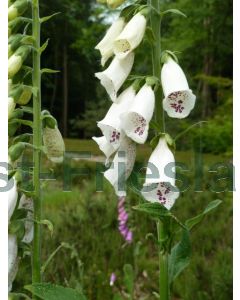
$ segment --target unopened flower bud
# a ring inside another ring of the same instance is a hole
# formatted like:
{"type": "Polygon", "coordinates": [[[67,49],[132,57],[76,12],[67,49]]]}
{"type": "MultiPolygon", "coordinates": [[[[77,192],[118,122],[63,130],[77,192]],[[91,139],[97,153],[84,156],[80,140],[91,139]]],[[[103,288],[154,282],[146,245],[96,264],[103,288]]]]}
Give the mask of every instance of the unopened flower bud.
{"type": "Polygon", "coordinates": [[[25,85],[21,85],[12,89],[10,93],[10,98],[11,96],[14,100],[14,102],[20,105],[25,105],[30,101],[32,94],[32,87],[25,85]]]}
{"type": "Polygon", "coordinates": [[[9,148],[8,153],[10,158],[12,162],[16,161],[22,154],[26,146],[25,143],[21,142],[18,143],[13,145],[9,148]]]}
{"type": "Polygon", "coordinates": [[[12,116],[12,114],[15,108],[16,104],[14,101],[15,100],[11,97],[9,97],[8,100],[8,118],[9,120],[12,116]]]}
{"type": "Polygon", "coordinates": [[[116,8],[124,3],[126,0],[107,0],[107,3],[109,7],[113,9],[116,8]]]}
{"type": "Polygon", "coordinates": [[[27,46],[20,46],[22,47],[18,48],[16,52],[9,58],[8,63],[8,77],[11,78],[20,70],[24,61],[30,52],[30,48],[27,46]]]}
{"type": "Polygon", "coordinates": [[[13,34],[17,32],[20,27],[23,23],[22,19],[21,18],[17,18],[13,20],[8,23],[8,35],[9,37],[13,34]]]}
{"type": "Polygon", "coordinates": [[[43,130],[43,142],[45,149],[47,157],[53,162],[56,163],[61,163],[63,160],[63,156],[65,151],[65,147],[63,139],[61,134],[57,126],[56,125],[54,129],[47,127],[46,126],[43,130]]]}
{"type": "Polygon", "coordinates": [[[28,7],[29,3],[29,0],[16,0],[8,9],[8,20],[11,21],[15,19],[19,16],[20,16],[25,12],[28,7]]]}
{"type": "Polygon", "coordinates": [[[19,34],[15,34],[10,37],[8,41],[8,59],[21,45],[28,44],[32,44],[32,42],[31,37],[27,36],[28,35],[19,34]]]}

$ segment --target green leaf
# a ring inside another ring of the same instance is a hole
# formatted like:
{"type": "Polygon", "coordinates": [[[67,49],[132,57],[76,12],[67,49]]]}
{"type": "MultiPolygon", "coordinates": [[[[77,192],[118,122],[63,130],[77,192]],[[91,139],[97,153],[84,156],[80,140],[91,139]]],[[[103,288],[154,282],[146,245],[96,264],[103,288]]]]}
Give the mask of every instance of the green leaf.
{"type": "Polygon", "coordinates": [[[61,14],[61,12],[57,12],[53,14],[48,16],[43,17],[40,19],[40,23],[43,23],[49,20],[55,16],[61,14]]]}
{"type": "Polygon", "coordinates": [[[86,297],[81,293],[76,290],[57,285],[55,285],[48,283],[36,283],[34,284],[25,286],[24,288],[29,291],[36,296],[43,300],[86,300],[86,297]]]}
{"type": "Polygon", "coordinates": [[[40,54],[44,52],[48,45],[49,41],[49,39],[47,39],[45,43],[40,47],[39,52],[40,54]]]}
{"type": "Polygon", "coordinates": [[[157,203],[145,202],[147,203],[142,203],[132,208],[141,212],[143,212],[149,214],[151,217],[161,219],[161,217],[171,216],[171,212],[168,210],[162,205],[158,203],[157,203]]]}
{"type": "Polygon", "coordinates": [[[125,264],[123,268],[124,272],[124,280],[125,286],[129,294],[131,295],[133,294],[134,284],[134,271],[132,265],[128,264],[125,264]]]}
{"type": "Polygon", "coordinates": [[[146,202],[133,207],[133,209],[137,210],[141,212],[147,213],[150,217],[161,220],[162,221],[167,218],[171,218],[175,223],[184,229],[186,229],[185,225],[174,215],[162,205],[156,202],[152,203],[150,202],[146,202]]]}
{"type": "Polygon", "coordinates": [[[170,13],[176,14],[182,16],[186,18],[187,17],[184,13],[177,9],[169,9],[165,11],[160,14],[163,15],[170,13]]]}
{"type": "Polygon", "coordinates": [[[206,215],[219,206],[222,202],[221,200],[215,200],[211,202],[207,205],[207,206],[202,213],[192,218],[188,219],[185,223],[186,227],[190,230],[204,219],[205,215],[206,215]]]}
{"type": "Polygon", "coordinates": [[[44,68],[41,70],[41,74],[46,73],[52,73],[50,74],[55,73],[61,72],[59,70],[55,70],[47,68],[44,68]]]}
{"type": "Polygon", "coordinates": [[[190,261],[191,251],[191,247],[190,240],[189,231],[185,229],[183,229],[181,241],[172,248],[171,253],[169,256],[169,282],[172,283],[176,278],[188,265],[190,261]]]}

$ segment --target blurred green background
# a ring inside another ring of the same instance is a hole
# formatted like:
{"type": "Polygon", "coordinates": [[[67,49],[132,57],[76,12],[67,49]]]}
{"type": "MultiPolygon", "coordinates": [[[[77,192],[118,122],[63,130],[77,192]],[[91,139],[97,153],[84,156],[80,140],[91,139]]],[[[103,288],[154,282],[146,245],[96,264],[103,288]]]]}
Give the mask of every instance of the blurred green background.
{"type": "MultiPolygon", "coordinates": [[[[95,122],[102,118],[111,104],[104,90],[94,76],[94,72],[101,70],[99,53],[94,48],[103,35],[109,23],[117,16],[117,12],[112,12],[90,0],[57,0],[51,1],[41,0],[41,15],[49,15],[57,11],[62,13],[43,26],[42,43],[50,37],[49,46],[43,56],[43,66],[62,71],[54,75],[43,75],[43,106],[50,111],[58,119],[60,128],[65,138],[67,150],[71,152],[78,151],[91,151],[93,159],[72,162],[72,167],[85,168],[89,171],[88,175],[72,177],[72,190],[63,192],[63,167],[55,167],[44,160],[44,169],[53,170],[56,180],[44,181],[44,218],[51,220],[54,225],[54,232],[52,237],[47,229],[44,228],[43,261],[63,242],[70,244],[68,249],[62,248],[56,255],[46,270],[44,280],[84,290],[89,300],[110,300],[118,289],[124,294],[123,277],[123,265],[128,262],[135,266],[135,299],[156,299],[152,293],[158,289],[158,261],[156,247],[152,240],[146,239],[147,233],[156,231],[154,222],[142,214],[132,211],[131,207],[139,202],[137,197],[130,187],[127,207],[130,214],[130,225],[134,233],[134,243],[126,246],[117,229],[117,200],[112,188],[104,181],[104,192],[96,192],[96,163],[102,160],[102,155],[90,139],[92,135],[101,136],[95,122]],[[114,287],[110,287],[109,279],[112,272],[117,273],[117,280],[114,287]]],[[[214,174],[209,171],[213,163],[222,163],[231,164],[232,140],[232,0],[162,0],[162,10],[169,8],[178,8],[186,14],[187,18],[171,15],[165,16],[162,26],[163,48],[179,52],[178,56],[180,64],[187,75],[191,88],[197,96],[197,104],[189,118],[182,120],[166,118],[168,132],[175,136],[193,124],[203,120],[209,122],[196,127],[178,140],[177,145],[176,160],[187,163],[190,170],[187,174],[191,184],[188,190],[182,193],[172,211],[183,221],[201,212],[210,200],[223,199],[223,204],[200,225],[192,234],[193,255],[191,265],[176,281],[173,287],[173,300],[232,300],[232,193],[225,190],[226,181],[221,182],[222,192],[217,193],[211,190],[214,174]],[[200,164],[202,168],[202,192],[194,192],[194,173],[200,164]],[[202,162],[198,156],[202,153],[202,162]]],[[[137,51],[133,74],[151,74],[151,53],[148,42],[144,41],[137,51]]],[[[30,259],[27,255],[23,261],[14,286],[15,290],[20,290],[23,285],[30,281],[30,259]]],[[[147,162],[151,150],[148,144],[138,147],[137,163],[143,164],[147,162]]]]}

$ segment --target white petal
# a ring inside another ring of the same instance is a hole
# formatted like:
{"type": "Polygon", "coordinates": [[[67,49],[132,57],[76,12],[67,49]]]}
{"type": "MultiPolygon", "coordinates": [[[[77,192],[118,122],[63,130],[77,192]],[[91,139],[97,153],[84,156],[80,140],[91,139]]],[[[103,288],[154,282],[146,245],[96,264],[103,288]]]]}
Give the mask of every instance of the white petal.
{"type": "Polygon", "coordinates": [[[17,186],[15,178],[10,179],[13,181],[13,186],[9,192],[8,193],[8,222],[9,222],[13,213],[15,209],[18,197],[17,186]]]}
{"type": "Polygon", "coordinates": [[[120,114],[126,111],[133,101],[133,100],[135,96],[135,91],[131,85],[130,87],[123,91],[119,97],[117,98],[116,103],[113,103],[107,113],[103,120],[99,121],[97,125],[101,130],[103,134],[106,138],[108,142],[112,145],[115,150],[119,147],[121,139],[121,127],[120,114]]]}
{"type": "Polygon", "coordinates": [[[8,289],[11,290],[12,286],[12,282],[14,281],[17,271],[18,260],[17,255],[18,250],[17,243],[17,237],[14,235],[9,235],[8,238],[8,281],[9,279],[8,285],[8,289]]]}
{"type": "Polygon", "coordinates": [[[186,77],[184,73],[180,67],[173,59],[169,58],[166,63],[164,63],[161,74],[162,85],[165,97],[163,101],[163,107],[170,117],[177,118],[183,118],[187,117],[192,109],[194,108],[196,97],[189,88],[188,83],[186,77]]]}
{"type": "Polygon", "coordinates": [[[129,21],[121,33],[116,39],[114,42],[114,52],[117,57],[121,59],[122,59],[137,47],[141,42],[144,36],[145,31],[146,27],[146,18],[140,13],[138,13],[129,21]]]}
{"type": "Polygon", "coordinates": [[[123,18],[119,18],[112,24],[106,33],[104,37],[100,42],[100,43],[94,48],[99,50],[102,56],[101,64],[104,66],[107,60],[114,54],[113,51],[113,43],[116,38],[121,32],[125,25],[124,19],[123,18]]]}
{"type": "Polygon", "coordinates": [[[104,177],[111,183],[115,190],[116,195],[120,197],[122,196],[126,196],[125,183],[127,179],[130,175],[132,171],[135,162],[136,154],[136,145],[130,139],[125,136],[122,140],[120,147],[113,160],[110,167],[107,171],[104,172],[104,177]]]}
{"type": "MultiPolygon", "coordinates": [[[[23,194],[19,202],[19,209],[23,208],[28,210],[27,217],[29,219],[33,219],[33,200],[30,198],[28,198],[23,194]]],[[[34,230],[33,221],[28,220],[26,221],[25,222],[25,234],[22,240],[25,243],[31,243],[33,239],[33,234],[34,230]]]]}
{"type": "Polygon", "coordinates": [[[149,159],[145,182],[142,192],[143,197],[147,200],[153,202],[158,202],[163,205],[168,209],[170,209],[179,195],[179,192],[175,185],[175,159],[166,142],[165,138],[160,138],[159,142],[157,146],[152,153],[149,159]],[[168,177],[166,173],[167,168],[172,173],[172,177],[168,177]]]}
{"type": "Polygon", "coordinates": [[[155,96],[153,91],[151,87],[145,84],[140,90],[134,99],[133,103],[129,109],[126,113],[121,114],[120,118],[122,119],[122,127],[128,137],[132,138],[136,142],[142,144],[146,141],[148,135],[149,123],[153,115],[155,103],[155,96]]]}
{"type": "Polygon", "coordinates": [[[106,157],[106,164],[108,164],[109,159],[111,155],[115,152],[115,150],[112,145],[108,142],[105,136],[101,136],[103,137],[92,137],[93,140],[98,144],[99,148],[104,154],[106,157]]]}
{"type": "Polygon", "coordinates": [[[100,81],[103,86],[106,90],[112,101],[115,102],[117,98],[117,93],[120,88],[128,76],[131,71],[133,65],[134,59],[134,53],[129,53],[131,54],[127,55],[125,59],[119,60],[116,56],[113,60],[107,69],[102,72],[96,73],[95,74],[95,75],[100,81]]]}

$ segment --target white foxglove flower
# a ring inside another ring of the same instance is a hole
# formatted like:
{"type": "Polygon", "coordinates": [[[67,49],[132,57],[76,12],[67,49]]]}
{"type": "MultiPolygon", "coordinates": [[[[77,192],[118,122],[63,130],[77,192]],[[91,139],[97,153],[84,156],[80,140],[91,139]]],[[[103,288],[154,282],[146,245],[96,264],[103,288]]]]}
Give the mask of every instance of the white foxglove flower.
{"type": "Polygon", "coordinates": [[[126,196],[125,183],[127,179],[130,175],[132,171],[135,162],[136,154],[136,144],[130,140],[127,136],[123,137],[119,148],[115,155],[110,167],[107,171],[104,172],[104,176],[111,184],[114,187],[116,195],[120,197],[125,196],[126,196]]]}
{"type": "Polygon", "coordinates": [[[134,53],[131,53],[124,58],[126,59],[119,60],[119,59],[115,57],[107,69],[102,72],[95,73],[95,75],[100,81],[102,85],[106,90],[112,101],[115,102],[117,98],[117,93],[120,88],[128,76],[131,71],[134,61],[134,53]]]}
{"type": "Polygon", "coordinates": [[[32,218],[33,220],[33,200],[30,198],[28,198],[23,194],[20,199],[19,204],[19,209],[24,209],[28,210],[27,217],[29,220],[26,220],[25,223],[25,234],[22,240],[22,242],[27,243],[27,244],[31,243],[33,239],[34,227],[33,221],[31,221],[32,218]]]}
{"type": "Polygon", "coordinates": [[[128,111],[122,114],[120,118],[122,119],[122,127],[128,137],[129,137],[136,142],[142,144],[146,141],[148,135],[149,123],[153,115],[155,103],[155,96],[151,86],[145,84],[140,90],[135,97],[133,102],[128,111]]]}
{"type": "Polygon", "coordinates": [[[30,52],[30,50],[29,46],[20,46],[16,51],[8,60],[8,78],[12,78],[21,68],[23,63],[27,57],[30,52]]]}
{"type": "Polygon", "coordinates": [[[18,195],[17,188],[17,184],[15,178],[10,179],[13,181],[13,187],[11,189],[8,193],[8,222],[9,222],[14,211],[17,203],[18,195]]]}
{"type": "Polygon", "coordinates": [[[134,89],[132,85],[130,87],[123,91],[117,99],[117,102],[112,104],[109,110],[103,120],[99,121],[97,125],[101,130],[103,134],[106,138],[108,142],[112,145],[115,150],[119,147],[121,139],[121,126],[120,115],[125,112],[126,112],[129,107],[133,101],[136,94],[134,89]]]}
{"type": "Polygon", "coordinates": [[[104,154],[106,156],[106,160],[105,164],[107,165],[109,161],[110,156],[116,151],[111,144],[111,143],[108,142],[105,136],[101,136],[103,137],[92,137],[93,140],[98,144],[99,148],[104,154]]]}
{"type": "Polygon", "coordinates": [[[12,97],[8,97],[8,119],[10,119],[14,110],[16,106],[16,103],[15,103],[13,98],[12,97]]]}
{"type": "Polygon", "coordinates": [[[17,273],[18,265],[18,259],[17,254],[18,252],[17,239],[16,235],[14,235],[10,234],[8,237],[8,290],[11,291],[13,282],[17,273]]]}
{"type": "Polygon", "coordinates": [[[170,117],[177,118],[181,119],[187,117],[192,109],[193,109],[195,105],[196,97],[189,88],[188,83],[186,77],[184,73],[178,64],[172,59],[168,57],[162,68],[161,77],[163,91],[165,97],[163,101],[163,107],[164,109],[170,117]]]}
{"type": "Polygon", "coordinates": [[[122,18],[118,18],[110,27],[106,33],[103,39],[98,44],[95,48],[96,50],[97,48],[100,52],[102,57],[101,62],[102,66],[104,66],[108,59],[114,54],[113,49],[113,43],[114,41],[121,32],[123,29],[125,25],[124,19],[122,18]]]}
{"type": "Polygon", "coordinates": [[[169,177],[165,174],[165,167],[167,168],[169,167],[175,174],[175,160],[173,155],[168,146],[165,138],[160,138],[159,142],[157,146],[152,153],[149,160],[148,165],[144,187],[142,191],[142,194],[145,199],[151,202],[157,202],[161,204],[167,208],[167,209],[171,209],[179,195],[179,192],[175,185],[175,175],[173,179],[169,177]],[[173,163],[173,166],[168,166],[169,163],[173,163]]]}
{"type": "Polygon", "coordinates": [[[140,12],[135,15],[132,18],[127,24],[123,30],[114,42],[114,52],[116,56],[120,59],[122,59],[136,48],[138,47],[142,40],[144,36],[146,28],[146,22],[147,24],[146,17],[140,12]]]}

